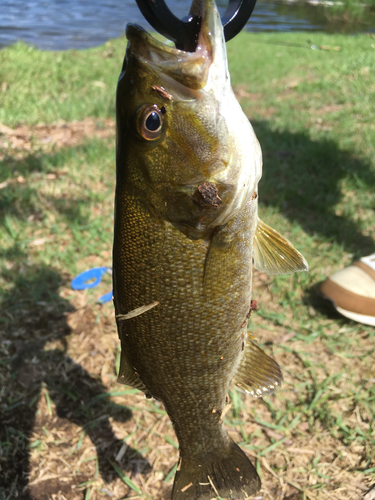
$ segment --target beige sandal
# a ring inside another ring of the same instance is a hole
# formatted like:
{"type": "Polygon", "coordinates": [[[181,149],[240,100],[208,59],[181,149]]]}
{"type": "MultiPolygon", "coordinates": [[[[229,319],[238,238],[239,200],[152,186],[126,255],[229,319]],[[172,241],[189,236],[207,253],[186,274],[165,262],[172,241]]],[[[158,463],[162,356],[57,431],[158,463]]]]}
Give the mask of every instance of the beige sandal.
{"type": "Polygon", "coordinates": [[[332,301],[338,312],[352,320],[368,325],[375,326],[375,254],[362,258],[348,267],[335,273],[322,284],[321,289],[322,294],[328,299],[332,301]]]}

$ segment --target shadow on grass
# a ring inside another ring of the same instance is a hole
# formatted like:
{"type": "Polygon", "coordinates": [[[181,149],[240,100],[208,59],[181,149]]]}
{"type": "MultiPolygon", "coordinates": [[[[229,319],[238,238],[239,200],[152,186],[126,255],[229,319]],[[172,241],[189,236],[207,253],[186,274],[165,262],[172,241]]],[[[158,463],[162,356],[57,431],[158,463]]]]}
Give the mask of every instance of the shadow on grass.
{"type": "MultiPolygon", "coordinates": [[[[360,192],[367,190],[372,192],[375,184],[375,174],[371,172],[370,165],[355,156],[350,150],[346,151],[339,148],[336,142],[330,139],[313,141],[307,133],[298,133],[271,131],[269,122],[253,120],[252,123],[263,150],[264,164],[264,174],[260,184],[260,204],[278,206],[287,218],[298,221],[307,233],[321,235],[329,240],[341,243],[346,250],[357,257],[373,252],[373,238],[363,235],[354,221],[335,213],[335,206],[342,200],[341,183],[348,180],[351,186],[357,185],[360,192]]],[[[48,206],[63,216],[68,224],[88,224],[89,215],[87,210],[80,208],[94,205],[100,198],[96,199],[97,194],[88,192],[76,199],[68,193],[61,193],[57,196],[46,196],[41,200],[36,189],[28,180],[28,175],[37,173],[44,174],[63,167],[70,161],[78,165],[100,160],[101,155],[108,154],[108,147],[96,140],[74,147],[63,148],[51,154],[37,153],[29,154],[20,159],[7,156],[0,162],[0,182],[22,175],[26,179],[25,183],[12,182],[0,191],[0,224],[10,215],[22,221],[33,215],[35,220],[43,219],[48,206]]],[[[353,199],[354,210],[359,200],[353,199]]]]}
{"type": "Polygon", "coordinates": [[[86,156],[90,156],[90,159],[95,159],[95,155],[102,144],[106,144],[106,140],[102,140],[95,138],[86,138],[80,145],[60,147],[56,146],[54,150],[48,153],[43,152],[43,150],[36,150],[31,153],[26,149],[21,148],[17,151],[18,155],[9,154],[10,150],[0,150],[3,156],[0,162],[0,182],[2,182],[20,175],[27,179],[28,175],[37,173],[44,174],[54,170],[63,169],[68,162],[78,162],[86,156]]]}
{"type": "Polygon", "coordinates": [[[55,194],[40,194],[38,182],[53,183],[54,179],[48,180],[47,175],[53,173],[57,178],[62,175],[69,176],[66,165],[71,165],[72,172],[81,170],[83,165],[98,161],[101,155],[108,155],[109,148],[106,142],[95,139],[74,147],[66,147],[50,153],[39,151],[31,153],[24,151],[21,157],[11,156],[6,152],[4,158],[0,160],[0,183],[7,183],[5,187],[0,188],[0,224],[7,223],[7,218],[14,217],[19,220],[25,220],[31,216],[36,220],[43,220],[46,210],[54,210],[65,218],[67,223],[86,224],[91,220],[87,207],[102,200],[102,193],[82,191],[79,198],[72,196],[69,188],[55,194]]]}
{"type": "Polygon", "coordinates": [[[351,320],[340,314],[335,308],[332,302],[327,298],[323,296],[320,290],[322,285],[325,280],[323,280],[316,283],[306,290],[303,297],[303,303],[307,305],[312,307],[323,315],[328,319],[341,322],[339,323],[351,323],[351,320]]]}
{"type": "MultiPolygon", "coordinates": [[[[312,141],[308,134],[272,131],[267,121],[251,121],[262,148],[264,160],[264,174],[260,184],[260,203],[269,206],[278,206],[286,217],[299,223],[307,233],[319,235],[342,244],[346,251],[353,253],[357,257],[372,253],[374,249],[374,240],[370,237],[362,234],[355,222],[335,213],[335,206],[342,199],[341,182],[346,181],[358,185],[359,191],[373,192],[375,181],[375,175],[371,170],[370,165],[355,157],[351,152],[339,149],[337,143],[329,139],[316,141],[312,141]]],[[[354,199],[354,207],[358,205],[358,200],[354,199]]]]}
{"type": "MultiPolygon", "coordinates": [[[[58,288],[62,281],[60,275],[48,267],[40,268],[26,267],[14,278],[14,286],[0,305],[1,350],[0,375],[1,382],[0,429],[1,454],[0,459],[0,492],[4,498],[14,498],[40,500],[49,499],[62,488],[70,499],[71,484],[61,483],[54,479],[28,485],[31,449],[39,446],[32,437],[37,419],[39,429],[49,425],[53,421],[53,439],[61,439],[60,447],[69,447],[72,454],[78,453],[76,461],[82,453],[77,436],[72,435],[71,422],[81,428],[78,432],[83,440],[84,434],[88,435],[96,449],[100,474],[104,481],[109,483],[117,476],[109,462],[118,452],[123,444],[113,433],[108,416],[119,422],[125,422],[133,417],[129,408],[112,403],[100,378],[93,376],[67,355],[66,336],[72,332],[67,322],[67,313],[74,311],[69,303],[59,296],[58,288]],[[51,400],[56,407],[56,415],[36,413],[40,397],[51,400]],[[57,342],[58,348],[53,343],[50,349],[46,343],[57,342]]],[[[136,450],[129,448],[119,466],[126,471],[146,472],[151,469],[148,463],[136,450]]],[[[73,480],[79,484],[92,479],[78,474],[73,480]]],[[[84,328],[90,331],[90,324],[86,322],[84,328]]]]}

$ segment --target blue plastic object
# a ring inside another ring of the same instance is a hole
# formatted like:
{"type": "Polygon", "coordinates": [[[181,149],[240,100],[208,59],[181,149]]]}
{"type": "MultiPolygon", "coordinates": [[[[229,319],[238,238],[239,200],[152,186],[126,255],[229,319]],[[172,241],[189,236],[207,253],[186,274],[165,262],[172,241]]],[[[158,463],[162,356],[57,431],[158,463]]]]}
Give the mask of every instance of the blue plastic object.
{"type": "MultiPolygon", "coordinates": [[[[83,272],[77,276],[72,280],[71,285],[72,289],[77,290],[82,290],[95,287],[99,285],[101,281],[102,276],[107,272],[111,272],[111,268],[105,267],[96,267],[83,272]]],[[[112,300],[112,290],[105,294],[98,299],[98,302],[105,303],[112,300]]]]}
{"type": "Polygon", "coordinates": [[[77,276],[72,280],[71,285],[72,289],[77,290],[81,290],[89,288],[93,288],[97,286],[101,282],[101,278],[107,271],[107,267],[97,267],[83,272],[77,276]],[[90,283],[89,283],[92,279],[96,280],[90,283]]]}
{"type": "Polygon", "coordinates": [[[113,297],[113,292],[111,289],[111,291],[105,294],[98,299],[98,302],[101,303],[105,303],[111,301],[113,297]]]}

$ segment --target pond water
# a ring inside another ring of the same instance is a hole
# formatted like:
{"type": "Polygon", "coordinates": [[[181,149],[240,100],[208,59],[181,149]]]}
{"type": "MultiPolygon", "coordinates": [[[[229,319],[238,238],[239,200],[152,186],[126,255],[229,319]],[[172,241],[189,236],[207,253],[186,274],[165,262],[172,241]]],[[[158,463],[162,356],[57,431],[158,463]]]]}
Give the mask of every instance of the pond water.
{"type": "MultiPolygon", "coordinates": [[[[82,49],[103,44],[108,39],[117,37],[123,34],[125,25],[129,22],[135,22],[150,30],[150,27],[141,14],[134,0],[1,0],[0,19],[0,48],[20,40],[46,50],[64,50],[72,48],[82,49]]],[[[252,16],[245,28],[249,31],[343,31],[343,24],[328,24],[322,8],[285,5],[267,0],[258,0],[252,16]]],[[[174,0],[167,2],[172,11],[181,18],[187,14],[192,0],[174,0]]],[[[375,15],[373,14],[369,24],[356,26],[355,31],[375,31],[375,15]]],[[[224,0],[218,0],[219,7],[223,12],[227,4],[224,0]]]]}

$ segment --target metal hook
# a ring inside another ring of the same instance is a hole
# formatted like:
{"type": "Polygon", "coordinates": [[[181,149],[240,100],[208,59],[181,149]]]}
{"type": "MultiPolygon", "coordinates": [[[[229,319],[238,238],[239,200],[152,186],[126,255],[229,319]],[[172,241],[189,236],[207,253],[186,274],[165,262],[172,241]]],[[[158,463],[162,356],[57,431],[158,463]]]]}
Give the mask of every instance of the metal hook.
{"type": "MultiPolygon", "coordinates": [[[[169,9],[164,0],[136,0],[139,8],[146,19],[154,29],[167,38],[175,43],[177,48],[185,51],[194,52],[197,46],[201,23],[201,17],[190,15],[182,19],[177,18],[169,9]]],[[[235,37],[245,25],[252,13],[257,0],[229,0],[228,6],[221,19],[224,29],[225,40],[228,41],[235,37]]]]}

